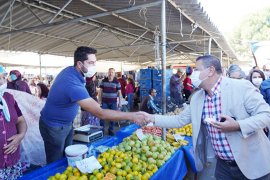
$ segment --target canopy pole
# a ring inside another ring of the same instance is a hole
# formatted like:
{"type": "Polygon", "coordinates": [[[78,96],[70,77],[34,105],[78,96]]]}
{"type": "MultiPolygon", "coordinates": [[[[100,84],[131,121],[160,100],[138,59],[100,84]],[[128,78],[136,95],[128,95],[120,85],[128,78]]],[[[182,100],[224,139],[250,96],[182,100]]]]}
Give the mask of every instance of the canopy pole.
{"type": "Polygon", "coordinates": [[[208,55],[211,55],[211,48],[212,38],[210,36],[209,40],[208,49],[208,55]]]}
{"type": "MultiPolygon", "coordinates": [[[[162,114],[164,115],[166,112],[166,3],[165,5],[166,1],[164,0],[162,0],[161,9],[161,40],[162,60],[162,114]]],[[[162,139],[165,140],[166,140],[166,130],[164,127],[162,130],[162,139]]]]}
{"type": "Polygon", "coordinates": [[[41,54],[39,54],[39,62],[40,74],[40,79],[41,77],[41,54]]]}
{"type": "Polygon", "coordinates": [[[220,58],[221,66],[223,66],[223,51],[221,49],[220,54],[220,58]]]}

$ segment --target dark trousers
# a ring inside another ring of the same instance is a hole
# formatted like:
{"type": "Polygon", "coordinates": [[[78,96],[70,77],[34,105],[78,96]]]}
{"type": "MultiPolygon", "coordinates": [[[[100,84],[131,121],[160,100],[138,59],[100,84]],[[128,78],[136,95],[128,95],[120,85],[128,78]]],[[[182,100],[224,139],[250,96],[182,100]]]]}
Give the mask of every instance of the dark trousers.
{"type": "MultiPolygon", "coordinates": [[[[238,166],[237,165],[233,166],[228,164],[222,160],[218,158],[217,159],[216,169],[215,172],[215,176],[217,180],[248,180],[240,170],[238,166]]],[[[268,174],[264,176],[257,179],[258,180],[270,180],[270,174],[268,174]]],[[[255,168],[254,171],[256,170],[255,168]]],[[[248,161],[247,163],[249,163],[248,161]]]]}
{"type": "Polygon", "coordinates": [[[172,102],[173,102],[180,107],[183,103],[183,98],[182,93],[178,92],[171,91],[170,94],[172,102]]]}
{"type": "Polygon", "coordinates": [[[185,95],[185,100],[188,101],[189,96],[190,98],[191,92],[190,90],[183,89],[183,91],[185,95]]]}
{"type": "Polygon", "coordinates": [[[39,124],[39,129],[44,142],[46,157],[47,164],[51,163],[60,159],[64,157],[64,151],[66,147],[72,144],[73,134],[73,129],[72,124],[70,125],[56,127],[52,127],[48,126],[40,119],[39,124]]]}
{"type": "MultiPolygon", "coordinates": [[[[117,110],[117,104],[116,102],[114,103],[102,103],[102,108],[105,109],[117,110]]],[[[116,124],[112,121],[110,121],[109,127],[108,131],[111,132],[113,132],[114,124],[116,124]]],[[[105,128],[105,124],[104,120],[100,120],[100,125],[103,126],[103,133],[105,128]]]]}

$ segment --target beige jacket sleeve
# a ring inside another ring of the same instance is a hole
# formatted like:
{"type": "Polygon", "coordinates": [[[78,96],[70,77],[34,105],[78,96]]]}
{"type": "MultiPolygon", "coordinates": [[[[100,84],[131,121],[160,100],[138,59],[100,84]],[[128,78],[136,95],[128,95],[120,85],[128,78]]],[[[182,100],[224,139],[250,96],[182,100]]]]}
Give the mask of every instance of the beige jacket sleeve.
{"type": "Polygon", "coordinates": [[[246,138],[251,135],[255,132],[269,126],[270,124],[270,106],[266,103],[261,94],[257,91],[256,90],[250,83],[245,83],[243,89],[245,93],[244,97],[244,106],[246,110],[250,115],[251,116],[245,119],[239,120],[238,120],[243,137],[246,138]]]}
{"type": "Polygon", "coordinates": [[[155,115],[155,126],[166,128],[178,128],[183,126],[189,123],[191,123],[191,117],[190,106],[188,106],[178,115],[169,116],[167,115],[155,115]]]}

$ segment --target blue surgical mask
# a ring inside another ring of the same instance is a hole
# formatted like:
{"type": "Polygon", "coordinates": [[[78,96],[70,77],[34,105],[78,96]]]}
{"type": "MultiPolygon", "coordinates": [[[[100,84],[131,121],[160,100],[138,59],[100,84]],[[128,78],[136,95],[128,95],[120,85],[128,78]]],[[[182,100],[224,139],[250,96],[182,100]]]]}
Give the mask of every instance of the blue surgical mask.
{"type": "Polygon", "coordinates": [[[13,81],[17,80],[17,76],[15,74],[11,74],[10,77],[12,81],[13,81]]]}

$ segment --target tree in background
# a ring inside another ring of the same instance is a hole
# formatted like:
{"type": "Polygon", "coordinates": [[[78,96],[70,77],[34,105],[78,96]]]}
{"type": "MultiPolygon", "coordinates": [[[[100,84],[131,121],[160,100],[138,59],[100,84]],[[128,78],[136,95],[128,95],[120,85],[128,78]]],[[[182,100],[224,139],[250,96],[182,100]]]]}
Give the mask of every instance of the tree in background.
{"type": "Polygon", "coordinates": [[[255,41],[270,40],[270,7],[269,7],[250,15],[245,18],[239,25],[234,32],[230,39],[230,42],[234,49],[238,55],[244,57],[248,57],[252,56],[252,54],[250,48],[250,42],[255,41]]]}

